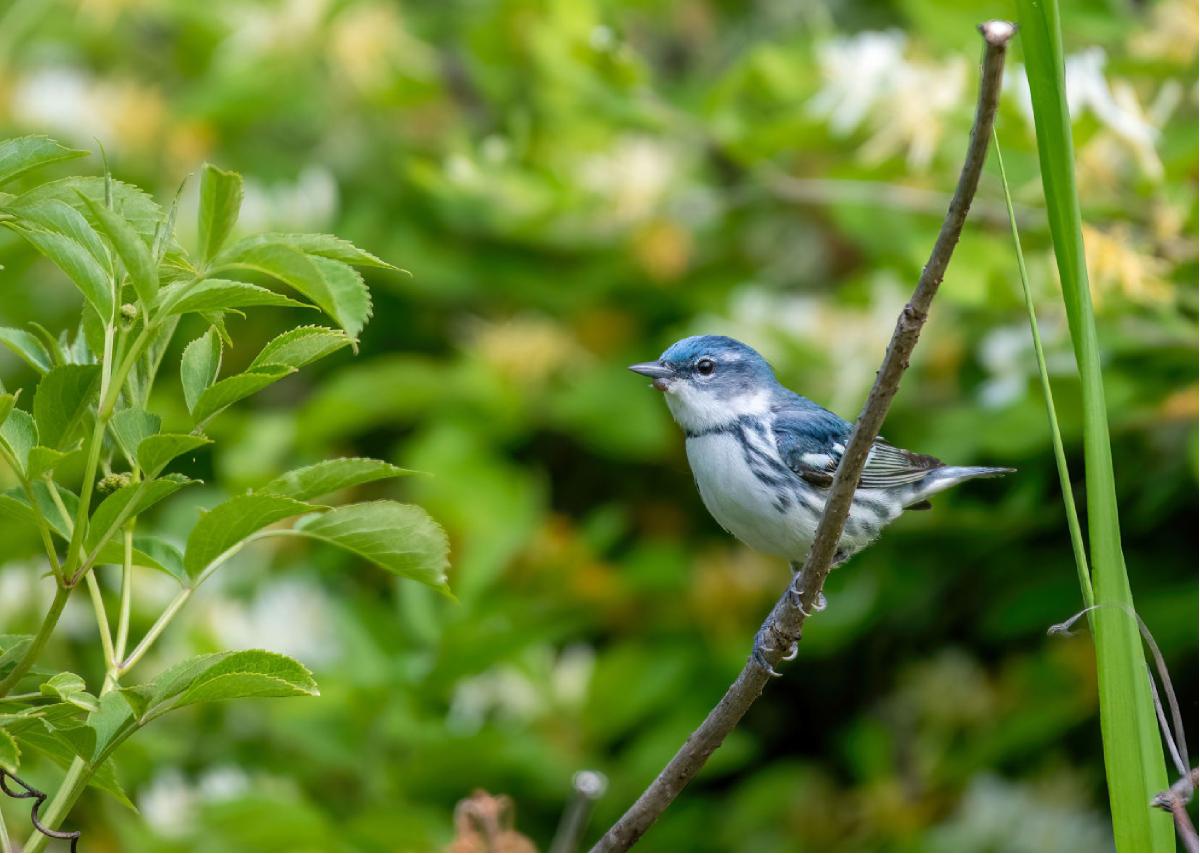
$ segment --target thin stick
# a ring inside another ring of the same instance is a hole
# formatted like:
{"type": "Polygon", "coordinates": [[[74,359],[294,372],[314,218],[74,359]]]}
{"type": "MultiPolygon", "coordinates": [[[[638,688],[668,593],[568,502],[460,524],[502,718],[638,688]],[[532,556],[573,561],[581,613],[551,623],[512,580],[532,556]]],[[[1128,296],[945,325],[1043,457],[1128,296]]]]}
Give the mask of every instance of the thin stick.
{"type": "MultiPolygon", "coordinates": [[[[991,21],[979,26],[985,42],[979,97],[965,160],[950,207],[911,299],[901,313],[881,367],[840,462],[813,543],[798,579],[799,603],[786,591],[763,623],[762,637],[774,642],[765,657],[770,668],[778,664],[794,642],[800,638],[806,614],[812,612],[832,563],[863,467],[905,370],[964,224],[987,154],[1001,86],[1006,48],[1017,28],[1009,22],[991,21]]],[[[759,696],[771,674],[751,657],[731,687],[653,782],[592,850],[598,852],[627,851],[643,835],[694,777],[759,696]]]]}

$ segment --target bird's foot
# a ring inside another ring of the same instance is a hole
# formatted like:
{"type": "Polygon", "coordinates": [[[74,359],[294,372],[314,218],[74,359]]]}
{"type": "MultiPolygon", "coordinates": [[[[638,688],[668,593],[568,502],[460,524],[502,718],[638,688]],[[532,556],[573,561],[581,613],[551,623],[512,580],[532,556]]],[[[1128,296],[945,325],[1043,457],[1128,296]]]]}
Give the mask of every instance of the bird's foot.
{"type": "Polygon", "coordinates": [[[812,611],[804,609],[803,600],[806,591],[796,586],[799,581],[799,577],[797,576],[788,592],[792,603],[805,617],[810,617],[814,614],[823,611],[827,606],[827,601],[823,592],[819,592],[816,599],[812,605],[812,611]]]}
{"type": "MultiPolygon", "coordinates": [[[[752,650],[751,659],[770,676],[775,677],[782,676],[779,672],[775,670],[766,658],[767,654],[775,652],[777,647],[769,640],[770,630],[764,625],[756,634],[752,650]]],[[[790,651],[788,656],[784,657],[785,662],[795,654],[790,651]]]]}

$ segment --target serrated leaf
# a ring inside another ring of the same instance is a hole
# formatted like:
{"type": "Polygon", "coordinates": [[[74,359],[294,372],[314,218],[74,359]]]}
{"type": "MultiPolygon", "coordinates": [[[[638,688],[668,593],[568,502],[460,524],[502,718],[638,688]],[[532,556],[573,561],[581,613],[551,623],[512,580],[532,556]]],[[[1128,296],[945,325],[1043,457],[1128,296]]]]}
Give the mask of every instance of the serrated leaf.
{"type": "Polygon", "coordinates": [[[262,650],[248,650],[198,656],[167,671],[146,688],[150,690],[148,718],[153,718],[167,711],[196,703],[218,701],[249,697],[281,697],[318,694],[317,686],[310,671],[300,663],[284,655],[262,650]]]}
{"type": "Polygon", "coordinates": [[[207,163],[202,167],[200,187],[200,203],[198,224],[199,236],[199,257],[205,265],[218,254],[236,223],[242,200],[243,190],[242,178],[238,173],[224,170],[207,163]]]}
{"type": "Polygon", "coordinates": [[[0,427],[14,408],[17,400],[17,395],[13,393],[4,393],[0,395],[0,427]]]}
{"type": "Polygon", "coordinates": [[[88,714],[87,725],[95,735],[95,747],[91,760],[97,760],[104,756],[114,748],[117,742],[127,736],[130,731],[138,726],[133,707],[122,692],[110,692],[100,697],[96,709],[88,714]]]}
{"type": "Polygon", "coordinates": [[[185,486],[195,482],[182,476],[172,474],[163,477],[127,485],[118,489],[104,499],[91,515],[85,542],[89,551],[95,549],[102,539],[113,536],[129,518],[140,514],[185,486]]]}
{"type": "Polygon", "coordinates": [[[0,141],[0,186],[29,171],[53,163],[86,156],[88,152],[68,148],[45,136],[39,135],[31,135],[0,141]]]}
{"type": "Polygon", "coordinates": [[[228,406],[257,392],[290,374],[295,373],[296,369],[286,366],[275,366],[265,365],[254,371],[248,371],[224,379],[203,390],[190,414],[198,426],[203,424],[228,406]]]}
{"type": "Polygon", "coordinates": [[[19,771],[21,753],[15,738],[4,729],[0,727],[0,768],[11,773],[15,773],[19,771]]]}
{"type": "Polygon", "coordinates": [[[196,434],[160,434],[148,437],[137,447],[137,461],[147,477],[155,477],[176,457],[212,443],[208,437],[196,434]]]}
{"type": "Polygon", "coordinates": [[[369,482],[412,474],[411,470],[404,469],[383,461],[365,458],[340,458],[322,462],[290,471],[262,486],[257,492],[286,496],[297,500],[308,501],[339,490],[369,482]]]}
{"type": "Polygon", "coordinates": [[[130,222],[101,202],[81,193],[80,197],[102,233],[109,241],[124,266],[130,282],[144,308],[148,308],[153,305],[158,293],[159,283],[157,266],[151,256],[150,249],[130,222]]]}
{"type": "Polygon", "coordinates": [[[112,275],[111,258],[98,233],[80,210],[65,201],[57,199],[43,199],[29,202],[27,196],[21,196],[8,205],[7,209],[18,217],[20,228],[34,228],[61,235],[82,246],[108,276],[112,275]]]}
{"type": "Polygon", "coordinates": [[[266,244],[282,244],[306,254],[320,256],[358,266],[371,267],[394,270],[399,269],[374,255],[359,248],[350,242],[333,235],[316,233],[306,234],[270,233],[251,237],[238,242],[228,250],[227,255],[234,256],[252,246],[266,244]]]}
{"type": "Polygon", "coordinates": [[[99,176],[74,176],[41,184],[22,194],[19,198],[23,204],[55,199],[82,210],[81,194],[104,205],[107,195],[111,196],[111,207],[131,224],[143,240],[150,241],[163,217],[162,208],[148,193],[133,185],[116,180],[107,183],[108,190],[106,194],[106,180],[99,176]]]}
{"type": "Polygon", "coordinates": [[[244,268],[270,275],[301,293],[319,307],[352,336],[357,335],[370,317],[371,308],[369,294],[360,278],[356,279],[353,269],[343,264],[316,256],[309,256],[286,245],[266,243],[246,246],[235,256],[223,257],[219,266],[244,268]],[[326,273],[325,265],[338,265],[339,271],[326,273]]]}
{"type": "Polygon", "coordinates": [[[42,683],[39,688],[40,692],[47,697],[53,697],[88,711],[93,711],[97,709],[97,699],[94,695],[87,691],[85,681],[79,676],[70,672],[60,672],[42,683]]]}
{"type": "Polygon", "coordinates": [[[100,377],[100,367],[95,365],[69,365],[57,366],[47,372],[38,385],[33,397],[33,414],[38,430],[39,444],[54,448],[61,448],[72,436],[97,394],[100,377]]]}
{"type": "Polygon", "coordinates": [[[138,464],[138,452],[141,445],[146,439],[157,434],[161,427],[161,418],[139,407],[130,407],[114,413],[110,421],[110,429],[127,461],[133,466],[138,464]]]}
{"type": "Polygon", "coordinates": [[[258,530],[286,518],[318,510],[317,506],[287,497],[253,493],[233,497],[205,512],[190,533],[185,552],[184,567],[190,577],[195,578],[214,560],[258,530]]]}
{"type": "MultiPolygon", "coordinates": [[[[132,565],[165,573],[184,585],[187,580],[182,568],[182,553],[177,547],[159,538],[149,535],[135,535],[133,543],[132,558],[132,565]]],[[[114,538],[106,543],[100,550],[95,561],[96,565],[122,565],[124,560],[124,541],[114,538]]]]}
{"type": "Polygon", "coordinates": [[[103,319],[110,320],[114,317],[115,303],[113,278],[86,248],[71,238],[59,233],[36,228],[14,226],[9,223],[12,228],[45,256],[57,265],[76,286],[86,300],[103,319]]]}
{"type": "Polygon", "coordinates": [[[219,371],[221,359],[221,340],[216,330],[211,327],[204,334],[187,345],[181,359],[181,379],[184,397],[189,412],[193,411],[202,393],[213,384],[219,371]]]}
{"type": "Polygon", "coordinates": [[[221,311],[259,306],[275,306],[313,308],[308,305],[266,288],[241,281],[222,279],[205,279],[195,283],[183,282],[164,290],[160,311],[164,315],[198,312],[221,311]]]}
{"type": "Polygon", "coordinates": [[[49,371],[53,364],[50,354],[34,335],[20,329],[5,327],[0,327],[0,344],[5,346],[41,375],[49,371]]]}
{"type": "Polygon", "coordinates": [[[449,594],[446,574],[449,547],[445,532],[421,507],[387,500],[381,500],[343,506],[302,520],[294,528],[298,533],[339,546],[357,554],[394,574],[412,579],[449,594]]]}
{"type": "Polygon", "coordinates": [[[23,474],[27,471],[30,451],[38,444],[38,431],[33,417],[25,411],[14,407],[0,426],[0,441],[4,442],[12,453],[23,474]]]}
{"type": "Polygon", "coordinates": [[[297,369],[326,356],[352,343],[351,339],[342,331],[318,326],[304,326],[289,330],[271,340],[260,352],[251,363],[248,370],[253,370],[263,365],[287,365],[297,369]]]}
{"type": "Polygon", "coordinates": [[[24,655],[33,639],[33,635],[21,634],[0,634],[0,678],[6,676],[24,655]]]}

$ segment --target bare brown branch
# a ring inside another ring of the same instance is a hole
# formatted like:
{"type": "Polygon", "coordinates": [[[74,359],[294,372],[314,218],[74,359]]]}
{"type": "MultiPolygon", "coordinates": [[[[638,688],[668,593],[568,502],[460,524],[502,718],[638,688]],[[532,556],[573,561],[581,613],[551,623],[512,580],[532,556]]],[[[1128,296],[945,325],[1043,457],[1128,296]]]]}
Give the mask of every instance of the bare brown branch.
{"type": "MultiPolygon", "coordinates": [[[[774,649],[766,654],[767,664],[774,668],[801,634],[806,615],[812,612],[830,569],[867,455],[880,429],[918,339],[966,219],[986,159],[1002,81],[1005,52],[1017,27],[1009,22],[992,21],[979,26],[985,42],[979,94],[975,118],[962,171],[939,235],[911,298],[901,314],[873,386],[842,457],[812,547],[800,573],[798,587],[804,592],[797,602],[786,590],[763,623],[763,637],[770,640],[774,649]]],[[[591,851],[598,852],[626,851],[635,844],[694,777],[759,696],[771,674],[751,657],[727,692],[652,783],[591,851]]]]}
{"type": "Polygon", "coordinates": [[[1200,770],[1193,768],[1188,774],[1181,778],[1169,789],[1158,794],[1152,802],[1153,806],[1159,807],[1171,813],[1175,822],[1179,837],[1186,850],[1193,853],[1200,852],[1200,839],[1188,813],[1188,806],[1198,785],[1198,776],[1200,770]]]}

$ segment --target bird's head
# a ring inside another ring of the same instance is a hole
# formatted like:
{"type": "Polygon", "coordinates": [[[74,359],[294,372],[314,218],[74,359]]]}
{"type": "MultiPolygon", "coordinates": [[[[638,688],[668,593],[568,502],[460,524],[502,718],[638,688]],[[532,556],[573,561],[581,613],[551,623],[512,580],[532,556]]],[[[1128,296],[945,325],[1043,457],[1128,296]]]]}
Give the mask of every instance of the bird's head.
{"type": "Polygon", "coordinates": [[[765,414],[770,408],[777,381],[770,365],[754,349],[743,343],[725,336],[705,335],[685,338],[670,346],[657,361],[630,365],[630,370],[653,379],[653,387],[665,393],[668,406],[676,422],[687,431],[702,431],[726,424],[743,416],[765,414]]]}

